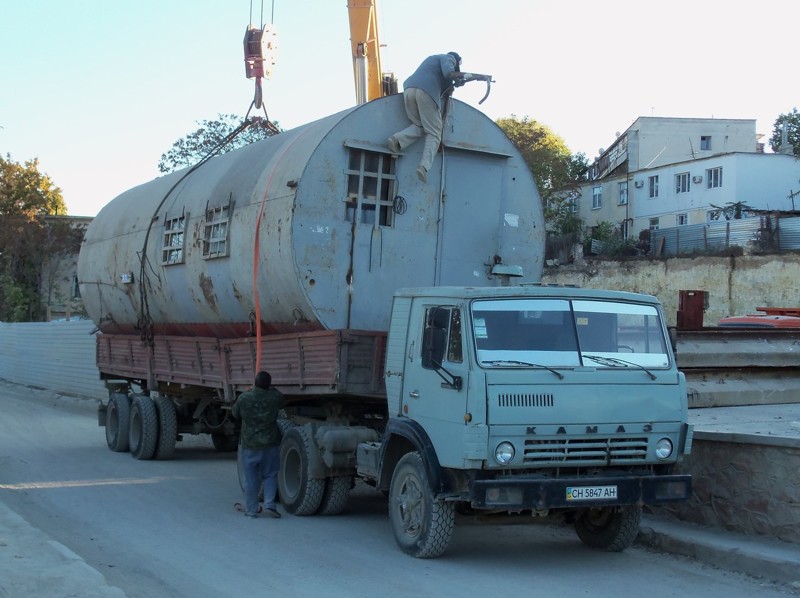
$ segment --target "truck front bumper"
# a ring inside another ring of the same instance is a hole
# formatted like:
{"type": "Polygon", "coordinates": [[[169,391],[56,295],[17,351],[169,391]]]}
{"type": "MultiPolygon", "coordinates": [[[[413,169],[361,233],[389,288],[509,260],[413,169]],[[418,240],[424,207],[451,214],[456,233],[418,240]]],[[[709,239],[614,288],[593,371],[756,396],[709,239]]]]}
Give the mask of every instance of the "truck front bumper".
{"type": "Polygon", "coordinates": [[[520,477],[496,479],[475,480],[470,483],[469,496],[472,507],[478,509],[538,510],[556,508],[580,508],[610,506],[656,504],[686,500],[692,495],[691,475],[622,475],[610,477],[571,477],[559,478],[537,477],[520,477]]]}

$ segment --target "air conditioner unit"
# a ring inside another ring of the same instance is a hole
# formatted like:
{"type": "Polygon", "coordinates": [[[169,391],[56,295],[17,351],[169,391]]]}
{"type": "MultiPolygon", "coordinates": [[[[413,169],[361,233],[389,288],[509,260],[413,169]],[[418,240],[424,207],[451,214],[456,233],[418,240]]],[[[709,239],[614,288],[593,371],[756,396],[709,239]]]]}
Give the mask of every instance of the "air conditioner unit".
{"type": "Polygon", "coordinates": [[[692,179],[693,183],[698,184],[702,182],[702,176],[694,176],[692,179]]]}
{"type": "Polygon", "coordinates": [[[644,182],[641,180],[637,180],[634,184],[635,188],[641,188],[644,186],[644,182]]]}

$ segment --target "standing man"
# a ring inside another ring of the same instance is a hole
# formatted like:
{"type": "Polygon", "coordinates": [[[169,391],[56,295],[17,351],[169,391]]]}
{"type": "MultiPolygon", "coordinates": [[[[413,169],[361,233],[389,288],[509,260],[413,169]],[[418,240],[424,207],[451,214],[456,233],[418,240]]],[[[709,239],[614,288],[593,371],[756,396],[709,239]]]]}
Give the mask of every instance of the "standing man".
{"type": "Polygon", "coordinates": [[[271,375],[265,371],[259,371],[255,378],[253,389],[242,393],[233,405],[232,413],[234,417],[242,420],[240,439],[244,470],[245,484],[245,516],[255,519],[258,511],[258,498],[260,487],[264,484],[264,501],[265,513],[272,518],[280,518],[281,514],[276,510],[277,478],[279,467],[281,432],[277,424],[278,412],[284,405],[284,397],[279,391],[271,387],[271,375]]]}
{"type": "Polygon", "coordinates": [[[455,52],[430,56],[424,60],[414,73],[403,82],[405,111],[412,124],[388,138],[388,147],[394,153],[398,153],[413,143],[424,134],[425,143],[421,160],[417,172],[418,176],[423,183],[427,183],[427,175],[441,141],[443,124],[442,119],[443,106],[453,85],[463,85],[463,81],[455,82],[460,71],[461,57],[455,52]]]}

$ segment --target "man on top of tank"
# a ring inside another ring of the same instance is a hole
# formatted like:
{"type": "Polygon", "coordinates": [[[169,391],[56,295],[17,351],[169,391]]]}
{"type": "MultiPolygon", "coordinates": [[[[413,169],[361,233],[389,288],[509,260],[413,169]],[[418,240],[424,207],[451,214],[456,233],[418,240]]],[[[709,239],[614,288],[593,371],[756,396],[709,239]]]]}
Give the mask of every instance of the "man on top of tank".
{"type": "Polygon", "coordinates": [[[443,109],[454,86],[460,86],[464,84],[463,80],[459,80],[457,75],[460,71],[461,57],[456,51],[450,53],[429,56],[420,65],[403,83],[404,90],[403,94],[406,113],[412,124],[388,138],[388,147],[394,153],[398,153],[415,142],[424,135],[425,141],[421,160],[417,170],[418,176],[423,183],[427,183],[427,174],[430,169],[441,140],[443,123],[442,116],[443,109]]]}

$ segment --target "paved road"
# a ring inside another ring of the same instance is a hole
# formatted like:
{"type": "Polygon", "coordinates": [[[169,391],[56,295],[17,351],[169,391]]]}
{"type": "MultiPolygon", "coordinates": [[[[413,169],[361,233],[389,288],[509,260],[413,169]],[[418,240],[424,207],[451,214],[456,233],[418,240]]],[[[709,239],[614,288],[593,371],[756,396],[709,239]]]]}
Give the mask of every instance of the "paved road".
{"type": "Polygon", "coordinates": [[[48,551],[55,550],[83,566],[72,573],[36,565],[35,556],[2,551],[13,546],[13,537],[0,541],[0,596],[57,596],[80,595],[146,597],[295,596],[357,597],[442,596],[615,596],[645,593],[649,596],[761,597],[786,596],[791,590],[706,566],[690,560],[634,547],[621,554],[607,554],[584,548],[570,528],[529,526],[459,527],[448,553],[438,560],[415,560],[397,550],[389,527],[384,497],[368,488],[359,486],[342,516],[248,520],[231,507],[240,498],[234,456],[215,452],[209,441],[194,437],[181,444],[173,461],[136,461],[127,454],[112,453],[106,448],[102,429],[96,425],[95,403],[0,382],[0,504],[0,532],[27,525],[48,551]],[[82,580],[93,592],[70,589],[69,576],[82,580]],[[19,579],[21,569],[37,577],[19,579]]]}

